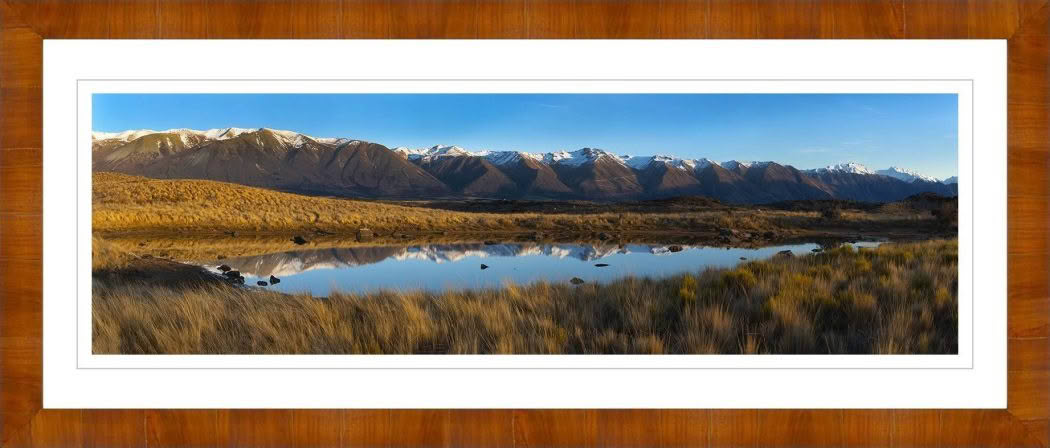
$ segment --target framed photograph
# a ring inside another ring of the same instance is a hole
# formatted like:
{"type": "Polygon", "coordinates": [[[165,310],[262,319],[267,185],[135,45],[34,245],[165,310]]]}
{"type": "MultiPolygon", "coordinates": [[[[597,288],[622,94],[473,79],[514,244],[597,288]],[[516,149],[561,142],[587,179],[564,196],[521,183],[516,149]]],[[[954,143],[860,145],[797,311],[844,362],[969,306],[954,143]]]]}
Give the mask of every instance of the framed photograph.
{"type": "Polygon", "coordinates": [[[514,2],[148,3],[4,3],[3,131],[0,167],[3,444],[14,446],[374,446],[800,446],[1049,445],[1050,440],[1047,249],[1050,65],[1046,2],[594,2],[523,1],[514,2]]]}

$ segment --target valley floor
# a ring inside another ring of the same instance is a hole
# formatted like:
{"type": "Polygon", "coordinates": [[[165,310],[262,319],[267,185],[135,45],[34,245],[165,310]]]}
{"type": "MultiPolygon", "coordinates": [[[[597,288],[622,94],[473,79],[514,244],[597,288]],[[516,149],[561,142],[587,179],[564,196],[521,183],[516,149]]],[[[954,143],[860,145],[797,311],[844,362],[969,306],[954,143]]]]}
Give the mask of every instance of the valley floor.
{"type": "Polygon", "coordinates": [[[556,203],[536,202],[515,205],[509,210],[487,201],[475,211],[451,210],[430,204],[402,205],[380,202],[306,196],[212,181],[188,180],[161,180],[102,172],[93,174],[92,226],[96,235],[141,242],[170,239],[170,235],[191,235],[198,239],[225,240],[231,245],[264,240],[289,245],[294,235],[316,244],[341,244],[358,240],[361,229],[368,229],[368,240],[386,238],[399,240],[456,238],[549,241],[646,241],[656,238],[707,244],[759,245],[795,239],[835,238],[845,240],[867,238],[920,239],[955,237],[954,222],[937,216],[954,216],[954,212],[938,214],[941,205],[906,201],[886,204],[833,203],[776,208],[771,206],[730,206],[693,198],[676,201],[654,201],[637,204],[556,203]],[[837,211],[829,216],[820,208],[834,207],[837,211]]]}
{"type": "Polygon", "coordinates": [[[228,284],[199,268],[167,260],[133,255],[96,237],[94,250],[92,343],[94,353],[237,354],[495,354],[797,354],[948,354],[958,352],[957,243],[954,239],[909,243],[888,243],[871,250],[844,246],[819,253],[746,262],[733,269],[711,269],[659,278],[628,277],[606,283],[569,284],[541,282],[490,289],[440,292],[390,291],[361,295],[334,292],[327,297],[287,294],[228,284]]]}

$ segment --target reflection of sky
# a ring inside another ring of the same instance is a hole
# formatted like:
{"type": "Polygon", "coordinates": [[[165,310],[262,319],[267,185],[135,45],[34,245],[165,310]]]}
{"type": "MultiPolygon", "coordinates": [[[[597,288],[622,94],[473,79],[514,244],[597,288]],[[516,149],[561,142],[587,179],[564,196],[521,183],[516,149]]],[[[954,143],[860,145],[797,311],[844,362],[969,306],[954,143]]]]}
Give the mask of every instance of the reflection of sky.
{"type": "MultiPolygon", "coordinates": [[[[647,246],[630,246],[630,253],[617,252],[598,259],[586,261],[576,258],[533,254],[518,256],[491,256],[469,255],[454,261],[445,260],[439,263],[431,260],[387,258],[376,263],[325,269],[315,269],[281,277],[281,282],[269,288],[287,292],[308,292],[320,296],[327,295],[333,289],[350,292],[367,292],[381,289],[404,290],[424,289],[434,291],[469,288],[496,287],[507,281],[522,284],[536,281],[561,282],[577,277],[589,282],[604,282],[628,275],[658,277],[689,271],[698,272],[707,267],[730,267],[742,262],[739,257],[745,257],[749,260],[767,258],[782,250],[790,250],[799,255],[806,253],[819,246],[815,244],[802,244],[754,249],[736,248],[691,247],[676,253],[650,253],[647,246]],[[482,262],[490,267],[485,270],[479,269],[482,262]],[[607,267],[594,267],[598,263],[607,263],[607,267]]],[[[246,274],[247,285],[254,285],[258,278],[246,274]]],[[[871,243],[858,243],[865,246],[878,245],[871,243]]]]}

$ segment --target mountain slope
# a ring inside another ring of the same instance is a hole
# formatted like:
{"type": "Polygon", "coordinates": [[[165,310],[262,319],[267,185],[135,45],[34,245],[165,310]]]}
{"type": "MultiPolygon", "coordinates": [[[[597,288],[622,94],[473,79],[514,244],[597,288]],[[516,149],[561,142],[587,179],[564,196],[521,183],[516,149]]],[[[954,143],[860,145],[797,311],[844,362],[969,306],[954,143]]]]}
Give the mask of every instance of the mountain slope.
{"type": "Polygon", "coordinates": [[[729,203],[751,203],[772,202],[771,196],[762,191],[735,171],[731,171],[717,164],[710,164],[697,172],[697,176],[701,186],[699,194],[729,203]]]}
{"type": "Polygon", "coordinates": [[[438,157],[440,158],[420,159],[419,166],[449,187],[452,191],[470,196],[500,197],[517,194],[517,184],[513,181],[486,159],[478,157],[438,157]]]}
{"type": "Polygon", "coordinates": [[[532,158],[519,156],[509,160],[504,160],[498,165],[499,169],[511,179],[517,186],[518,192],[525,197],[543,197],[554,198],[571,196],[575,193],[560,180],[557,174],[550,166],[532,158]]]}
{"type": "Polygon", "coordinates": [[[625,165],[618,157],[599,149],[586,148],[570,153],[562,153],[555,156],[552,167],[562,182],[571,188],[581,197],[609,199],[636,197],[644,193],[644,189],[639,182],[635,171],[625,165]]]}
{"type": "Polygon", "coordinates": [[[663,197],[698,194],[701,189],[701,182],[692,173],[692,169],[687,166],[678,167],[666,161],[653,160],[637,172],[637,176],[647,195],[653,197],[663,197]]]}
{"type": "Polygon", "coordinates": [[[593,148],[540,154],[517,151],[470,151],[457,146],[436,145],[428,148],[389,148],[379,144],[344,138],[318,138],[287,130],[226,128],[209,130],[173,129],[165,131],[139,130],[92,134],[93,171],[109,171],[150,177],[216,180],[246,185],[317,194],[393,198],[424,199],[453,196],[478,197],[615,200],[700,195],[731,203],[754,203],[835,198],[877,202],[893,201],[922,192],[956,196],[958,188],[955,177],[941,181],[897,166],[877,171],[853,162],[804,171],[774,162],[727,161],[720,164],[706,159],[683,159],[670,156],[623,156],[593,148]]]}
{"type": "Polygon", "coordinates": [[[301,134],[290,136],[266,128],[219,140],[192,140],[193,146],[171,134],[154,134],[140,137],[116,148],[99,147],[93,154],[93,170],[98,171],[111,171],[157,178],[207,179],[280,189],[374,196],[390,195],[395,196],[445,194],[450,191],[443,183],[382,145],[350,140],[337,146],[318,142],[301,134]]]}
{"type": "Polygon", "coordinates": [[[753,184],[760,190],[770,196],[772,200],[821,199],[829,199],[834,198],[829,188],[821,182],[806,175],[793,167],[780,165],[774,162],[763,162],[752,164],[742,176],[753,184]]]}

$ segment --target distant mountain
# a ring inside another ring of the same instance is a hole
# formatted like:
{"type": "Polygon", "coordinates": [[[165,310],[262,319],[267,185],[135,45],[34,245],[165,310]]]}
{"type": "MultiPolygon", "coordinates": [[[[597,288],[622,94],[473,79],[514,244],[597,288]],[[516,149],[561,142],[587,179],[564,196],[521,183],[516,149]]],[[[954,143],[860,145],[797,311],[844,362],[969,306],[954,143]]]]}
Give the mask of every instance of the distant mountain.
{"type": "Polygon", "coordinates": [[[563,198],[575,195],[574,191],[562,182],[555,171],[547,164],[533,157],[523,156],[518,153],[510,153],[497,159],[488,159],[517,184],[519,194],[523,197],[530,197],[563,198]]]}
{"type": "Polygon", "coordinates": [[[804,174],[793,167],[780,165],[774,162],[757,162],[747,167],[744,177],[763,192],[772,196],[772,201],[803,199],[829,199],[834,198],[829,188],[811,177],[804,174]]]}
{"type": "Polygon", "coordinates": [[[121,137],[96,138],[93,153],[93,170],[98,171],[112,171],[158,178],[179,178],[216,180],[255,186],[310,192],[351,195],[412,197],[450,194],[451,190],[443,183],[419,167],[382,145],[346,139],[322,140],[300,134],[263,128],[249,131],[162,132],[140,136],[118,146],[111,143],[121,137]]]}
{"type": "Polygon", "coordinates": [[[923,175],[911,170],[895,167],[889,167],[891,168],[875,171],[879,174],[891,177],[908,182],[912,182],[916,180],[920,180],[928,182],[938,182],[938,180],[932,177],[923,175]]]}
{"type": "Polygon", "coordinates": [[[957,184],[958,180],[957,176],[952,176],[942,180],[941,183],[946,184],[957,184]]]}
{"type": "Polygon", "coordinates": [[[705,159],[684,159],[668,156],[626,156],[595,148],[541,153],[514,151],[470,151],[459,146],[437,145],[427,148],[393,148],[354,139],[314,137],[288,130],[225,128],[208,130],[174,129],[163,131],[141,130],[93,134],[92,162],[94,171],[112,171],[157,178],[209,179],[313,194],[420,199],[463,197],[614,200],[704,195],[727,203],[768,203],[789,200],[836,198],[875,202],[895,201],[918,193],[957,195],[957,177],[941,180],[896,166],[877,171],[852,162],[804,171],[772,161],[756,162],[732,160],[720,163],[705,159]]]}
{"type": "Polygon", "coordinates": [[[425,171],[444,183],[455,192],[469,196],[516,196],[518,188],[517,184],[485,158],[479,157],[461,157],[447,156],[445,157],[419,158],[419,164],[425,171]]]}
{"type": "Polygon", "coordinates": [[[599,149],[585,148],[570,153],[564,152],[551,154],[549,158],[545,158],[563,183],[572,189],[579,196],[590,198],[613,199],[634,198],[645,194],[645,190],[640,183],[636,171],[626,165],[620,157],[599,149]]]}
{"type": "Polygon", "coordinates": [[[641,163],[629,164],[637,172],[637,176],[644,190],[653,196],[661,197],[666,196],[675,196],[697,194],[701,188],[700,180],[695,176],[695,161],[688,161],[676,160],[665,157],[643,157],[650,160],[641,163]]]}
{"type": "Polygon", "coordinates": [[[835,198],[874,202],[882,202],[899,200],[918,193],[931,192],[946,196],[957,196],[957,186],[953,184],[949,185],[941,183],[927,176],[923,176],[911,171],[893,167],[885,170],[874,171],[860,164],[851,162],[808,171],[809,175],[829,186],[835,198]],[[883,173],[893,173],[893,176],[883,173]]]}

